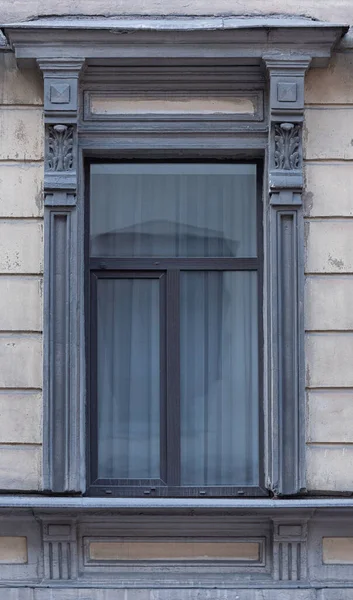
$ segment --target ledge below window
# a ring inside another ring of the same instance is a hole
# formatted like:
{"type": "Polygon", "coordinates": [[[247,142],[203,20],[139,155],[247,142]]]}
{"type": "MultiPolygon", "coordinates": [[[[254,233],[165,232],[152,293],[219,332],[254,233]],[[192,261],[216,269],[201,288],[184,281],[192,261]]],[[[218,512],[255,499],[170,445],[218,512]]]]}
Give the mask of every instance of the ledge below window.
{"type": "Polygon", "coordinates": [[[282,500],[278,499],[201,499],[171,499],[131,498],[100,498],[78,497],[1,495],[0,500],[0,509],[9,508],[49,509],[108,510],[120,510],[136,509],[140,510],[203,509],[210,510],[214,509],[233,510],[274,510],[311,509],[342,509],[353,508],[353,498],[307,498],[282,500]]]}

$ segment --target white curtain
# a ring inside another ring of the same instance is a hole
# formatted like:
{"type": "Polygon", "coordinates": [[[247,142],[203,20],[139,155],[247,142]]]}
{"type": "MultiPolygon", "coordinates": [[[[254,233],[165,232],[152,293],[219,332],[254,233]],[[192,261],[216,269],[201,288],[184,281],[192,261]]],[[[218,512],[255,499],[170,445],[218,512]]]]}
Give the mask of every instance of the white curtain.
{"type": "Polygon", "coordinates": [[[183,485],[249,485],[258,483],[258,351],[257,304],[257,277],[255,272],[214,272],[183,272],[181,282],[181,479],[183,485]]]}
{"type": "MultiPolygon", "coordinates": [[[[258,483],[258,339],[257,276],[255,272],[182,271],[181,276],[180,310],[181,375],[181,484],[186,485],[249,485],[258,483]]],[[[256,257],[256,170],[254,165],[208,164],[98,164],[92,166],[91,187],[91,255],[123,257],[256,257]]],[[[160,414],[159,281],[150,279],[104,279],[98,283],[98,446],[99,477],[133,479],[158,478],[160,473],[160,414]]]]}
{"type": "Polygon", "coordinates": [[[92,164],[90,217],[91,245],[91,256],[144,257],[256,257],[256,169],[254,165],[206,164],[92,164]]]}
{"type": "Polygon", "coordinates": [[[159,415],[160,395],[159,328],[159,281],[154,279],[100,279],[98,283],[97,355],[98,359],[97,383],[98,387],[98,474],[100,478],[120,478],[124,479],[149,478],[160,478],[160,458],[159,439],[160,419],[159,415]]]}

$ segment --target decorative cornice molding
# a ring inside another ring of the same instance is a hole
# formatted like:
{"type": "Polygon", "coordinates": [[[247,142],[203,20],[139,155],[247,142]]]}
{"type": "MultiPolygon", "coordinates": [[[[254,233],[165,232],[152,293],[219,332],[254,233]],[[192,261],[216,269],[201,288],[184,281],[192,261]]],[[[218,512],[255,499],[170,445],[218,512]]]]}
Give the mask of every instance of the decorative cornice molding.
{"type": "Polygon", "coordinates": [[[84,18],[69,19],[64,18],[50,18],[4,26],[5,34],[15,51],[18,59],[26,63],[38,59],[56,58],[60,52],[60,56],[67,59],[84,58],[88,59],[161,58],[159,45],[163,43],[163,53],[166,58],[176,57],[189,58],[249,58],[260,60],[270,47],[277,54],[293,52],[300,54],[307,53],[313,60],[316,66],[322,66],[327,63],[333,49],[347,31],[348,27],[313,21],[307,19],[242,17],[222,18],[189,17],[149,18],[94,19],[84,18]]]}

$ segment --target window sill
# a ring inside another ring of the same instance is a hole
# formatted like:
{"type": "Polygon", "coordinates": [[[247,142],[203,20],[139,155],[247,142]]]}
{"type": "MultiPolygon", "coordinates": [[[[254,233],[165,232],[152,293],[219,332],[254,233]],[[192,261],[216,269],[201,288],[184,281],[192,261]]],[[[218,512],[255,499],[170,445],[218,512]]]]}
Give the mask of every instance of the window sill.
{"type": "Polygon", "coordinates": [[[171,498],[167,499],[155,498],[106,498],[76,497],[9,495],[0,495],[0,509],[12,508],[37,509],[71,509],[88,510],[137,509],[141,510],[158,509],[164,510],[177,509],[210,509],[237,510],[282,509],[353,508],[353,498],[311,498],[289,499],[270,499],[266,498],[252,499],[199,499],[171,498]]]}

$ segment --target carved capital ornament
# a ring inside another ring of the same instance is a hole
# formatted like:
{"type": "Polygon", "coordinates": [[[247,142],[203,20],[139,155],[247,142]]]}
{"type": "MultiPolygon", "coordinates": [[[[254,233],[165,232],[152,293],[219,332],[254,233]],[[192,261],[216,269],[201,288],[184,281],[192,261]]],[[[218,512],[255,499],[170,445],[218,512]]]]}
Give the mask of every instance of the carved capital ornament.
{"type": "Polygon", "coordinates": [[[301,127],[299,124],[289,123],[274,124],[275,133],[274,162],[275,168],[289,171],[294,170],[298,170],[301,165],[302,155],[301,140],[301,127]]]}
{"type": "Polygon", "coordinates": [[[48,171],[65,172],[72,171],[74,166],[74,129],[72,125],[67,125],[60,124],[56,125],[48,125],[48,139],[47,166],[48,171]]]}

